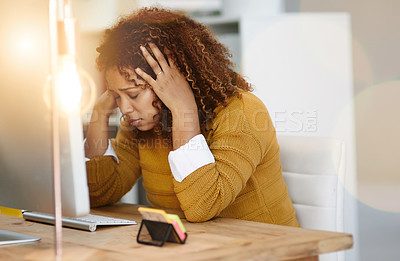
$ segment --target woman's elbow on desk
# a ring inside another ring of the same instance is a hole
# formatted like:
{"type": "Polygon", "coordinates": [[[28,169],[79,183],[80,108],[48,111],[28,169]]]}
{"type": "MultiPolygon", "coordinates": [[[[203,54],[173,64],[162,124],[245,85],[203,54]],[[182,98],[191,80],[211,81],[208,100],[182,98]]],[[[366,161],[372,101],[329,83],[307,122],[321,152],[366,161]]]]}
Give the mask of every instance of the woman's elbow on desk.
{"type": "MultiPolygon", "coordinates": [[[[199,198],[194,202],[190,205],[187,204],[181,205],[186,219],[190,222],[198,223],[207,221],[219,215],[224,208],[224,205],[228,205],[223,203],[224,199],[222,193],[216,193],[217,195],[207,197],[207,195],[203,195],[203,198],[199,198]]],[[[187,203],[189,202],[184,202],[187,203]]]]}
{"type": "Polygon", "coordinates": [[[113,180],[111,180],[107,183],[88,183],[89,191],[90,203],[91,207],[98,207],[107,205],[115,203],[119,201],[124,194],[123,190],[122,189],[121,180],[117,178],[113,180]]]}
{"type": "Polygon", "coordinates": [[[196,213],[196,211],[191,210],[185,211],[184,212],[184,213],[186,220],[190,222],[195,223],[205,222],[210,220],[215,217],[213,216],[211,216],[207,213],[196,213]]]}
{"type": "Polygon", "coordinates": [[[94,193],[90,193],[90,206],[91,208],[100,207],[107,205],[109,205],[115,203],[119,201],[119,197],[105,197],[97,195],[94,193]]]}

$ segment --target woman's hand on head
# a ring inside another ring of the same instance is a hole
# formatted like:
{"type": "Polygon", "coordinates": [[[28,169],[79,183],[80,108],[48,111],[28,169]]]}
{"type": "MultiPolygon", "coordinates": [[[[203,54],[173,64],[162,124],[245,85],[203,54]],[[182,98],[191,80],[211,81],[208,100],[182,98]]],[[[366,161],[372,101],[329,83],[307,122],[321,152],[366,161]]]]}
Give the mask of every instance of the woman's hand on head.
{"type": "Polygon", "coordinates": [[[101,113],[106,116],[110,116],[111,113],[117,106],[114,96],[110,93],[111,92],[107,90],[99,97],[94,106],[94,110],[98,111],[98,113],[101,113]]]}
{"type": "Polygon", "coordinates": [[[85,154],[87,158],[92,158],[98,156],[104,155],[105,152],[108,146],[108,138],[109,118],[112,110],[116,108],[116,103],[112,94],[107,90],[97,100],[94,106],[89,125],[87,131],[87,138],[85,144],[85,154]]]}
{"type": "Polygon", "coordinates": [[[169,108],[172,113],[181,113],[185,111],[190,111],[197,110],[194,94],[188,82],[185,77],[180,71],[172,58],[168,49],[163,50],[167,56],[168,62],[165,58],[163,54],[154,43],[148,43],[156,59],[156,61],[142,45],[141,50],[143,55],[153,70],[156,75],[156,79],[154,79],[149,75],[139,68],[135,68],[135,72],[143,78],[147,83],[151,85],[154,91],[161,101],[169,108]]]}

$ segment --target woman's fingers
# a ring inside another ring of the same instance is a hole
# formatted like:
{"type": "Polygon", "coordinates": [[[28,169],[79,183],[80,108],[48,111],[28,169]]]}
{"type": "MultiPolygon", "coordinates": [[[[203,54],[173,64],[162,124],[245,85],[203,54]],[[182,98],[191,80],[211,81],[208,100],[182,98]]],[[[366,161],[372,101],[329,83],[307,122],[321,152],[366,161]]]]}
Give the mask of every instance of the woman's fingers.
{"type": "Polygon", "coordinates": [[[141,46],[140,47],[142,53],[148,63],[153,70],[156,75],[161,71],[162,71],[159,65],[150,54],[146,49],[145,47],[141,46]]]}
{"type": "Polygon", "coordinates": [[[139,68],[135,68],[135,72],[140,76],[149,84],[155,89],[157,87],[157,83],[156,81],[158,76],[163,73],[168,72],[169,72],[169,66],[163,55],[156,45],[152,43],[148,43],[154,55],[157,60],[154,59],[150,54],[145,47],[141,46],[140,47],[141,50],[143,55],[155,74],[156,74],[156,79],[154,79],[149,75],[145,72],[139,68]],[[160,64],[161,65],[163,69],[160,68],[160,64]]]}
{"type": "MultiPolygon", "coordinates": [[[[154,43],[150,42],[149,45],[161,68],[164,72],[167,72],[169,68],[169,66],[166,60],[165,59],[164,55],[154,43]]],[[[160,73],[158,72],[160,71],[155,71],[156,74],[160,73]]]]}
{"type": "Polygon", "coordinates": [[[176,76],[180,74],[174,61],[172,55],[171,51],[165,47],[164,52],[167,58],[167,60],[164,55],[157,46],[153,43],[149,41],[149,45],[154,55],[154,57],[149,53],[145,47],[141,46],[140,47],[143,55],[157,77],[154,79],[140,68],[136,68],[135,72],[144,79],[147,83],[151,85],[154,91],[156,91],[157,95],[159,94],[159,87],[166,88],[169,84],[167,79],[171,80],[172,78],[176,79],[176,76]],[[166,75],[161,78],[158,77],[164,74],[166,75]]]}
{"type": "Polygon", "coordinates": [[[175,69],[176,67],[176,65],[172,57],[172,53],[166,46],[164,49],[164,53],[166,54],[170,67],[175,69]]]}
{"type": "Polygon", "coordinates": [[[137,74],[142,77],[145,81],[153,87],[157,86],[156,85],[156,80],[155,80],[149,75],[139,68],[136,68],[135,70],[136,74],[137,74]]]}

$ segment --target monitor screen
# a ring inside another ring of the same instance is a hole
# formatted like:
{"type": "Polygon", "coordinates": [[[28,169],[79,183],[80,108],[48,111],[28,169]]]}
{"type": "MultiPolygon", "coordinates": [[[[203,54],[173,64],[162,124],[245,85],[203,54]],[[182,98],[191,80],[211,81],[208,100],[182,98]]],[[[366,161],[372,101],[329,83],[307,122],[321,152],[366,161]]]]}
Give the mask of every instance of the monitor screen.
{"type": "MultiPolygon", "coordinates": [[[[48,1],[36,1],[25,0],[21,1],[0,1],[0,8],[2,14],[0,18],[0,206],[34,211],[54,213],[52,166],[52,132],[51,109],[48,103],[48,91],[46,87],[46,80],[50,71],[48,1]]],[[[79,117],[70,117],[63,113],[60,118],[62,194],[62,210],[64,216],[79,216],[86,215],[89,211],[89,199],[82,140],[83,132],[79,117]]]]}

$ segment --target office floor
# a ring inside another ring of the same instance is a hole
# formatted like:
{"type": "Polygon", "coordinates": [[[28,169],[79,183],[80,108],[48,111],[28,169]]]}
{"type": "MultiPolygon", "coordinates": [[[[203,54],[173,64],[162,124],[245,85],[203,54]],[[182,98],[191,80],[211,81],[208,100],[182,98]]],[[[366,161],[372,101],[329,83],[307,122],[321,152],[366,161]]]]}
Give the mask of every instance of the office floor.
{"type": "Polygon", "coordinates": [[[399,260],[400,252],[400,213],[391,213],[378,210],[361,203],[358,203],[359,219],[359,230],[360,260],[365,261],[374,261],[378,260],[393,261],[399,260]]]}

